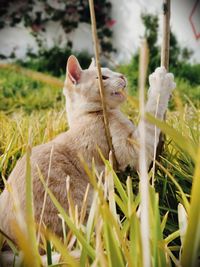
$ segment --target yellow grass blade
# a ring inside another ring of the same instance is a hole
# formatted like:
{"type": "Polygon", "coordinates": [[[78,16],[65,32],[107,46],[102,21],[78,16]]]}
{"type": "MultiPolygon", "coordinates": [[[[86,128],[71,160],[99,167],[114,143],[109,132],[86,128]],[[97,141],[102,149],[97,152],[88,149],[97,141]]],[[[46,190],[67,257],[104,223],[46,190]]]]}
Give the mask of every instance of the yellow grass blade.
{"type": "Polygon", "coordinates": [[[26,160],[26,213],[27,227],[28,239],[31,244],[32,249],[33,253],[34,260],[35,262],[35,266],[39,266],[40,263],[39,258],[39,254],[37,245],[36,232],[36,227],[34,219],[33,200],[33,190],[31,172],[31,162],[30,164],[31,149],[29,145],[27,149],[26,160]]]}
{"type": "Polygon", "coordinates": [[[80,266],[79,262],[71,255],[70,254],[67,250],[67,249],[60,240],[57,236],[49,231],[46,232],[47,239],[51,241],[55,247],[58,252],[60,252],[62,261],[64,261],[66,265],[67,266],[72,267],[76,267],[80,266]]]}
{"type": "Polygon", "coordinates": [[[195,173],[194,174],[192,189],[191,196],[191,202],[189,211],[188,216],[188,225],[184,241],[183,248],[183,252],[181,258],[181,262],[183,267],[189,267],[187,266],[193,267],[197,266],[198,257],[200,254],[200,196],[199,192],[200,184],[200,146],[199,149],[197,156],[195,173]]]}
{"type": "Polygon", "coordinates": [[[172,127],[167,124],[167,123],[155,118],[150,114],[146,114],[146,117],[149,122],[156,125],[158,127],[166,134],[170,136],[181,148],[183,150],[189,154],[195,162],[196,158],[197,150],[193,142],[192,141],[189,136],[186,137],[184,136],[172,127]]]}

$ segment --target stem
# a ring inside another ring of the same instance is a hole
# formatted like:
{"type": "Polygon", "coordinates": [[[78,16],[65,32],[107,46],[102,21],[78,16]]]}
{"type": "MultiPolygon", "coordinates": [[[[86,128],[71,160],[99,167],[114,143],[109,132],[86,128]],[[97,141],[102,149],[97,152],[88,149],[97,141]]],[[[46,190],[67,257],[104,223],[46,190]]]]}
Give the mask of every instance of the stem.
{"type": "Polygon", "coordinates": [[[169,65],[169,55],[170,37],[170,20],[171,10],[170,5],[171,0],[163,0],[163,36],[162,40],[161,57],[161,66],[164,66],[168,71],[169,65]]]}
{"type": "Polygon", "coordinates": [[[117,163],[115,154],[114,149],[112,144],[112,140],[110,131],[108,117],[105,99],[104,87],[103,85],[101,69],[99,55],[99,44],[97,34],[96,20],[94,8],[94,2],[93,0],[89,0],[89,4],[91,20],[92,32],[93,42],[95,53],[95,57],[98,74],[98,78],[100,94],[103,112],[103,115],[105,130],[106,137],[109,149],[112,153],[113,161],[113,166],[115,170],[117,167],[117,163]]]}
{"type": "Polygon", "coordinates": [[[150,249],[149,234],[150,230],[149,217],[149,189],[148,170],[147,166],[146,143],[146,138],[145,115],[145,104],[144,95],[146,79],[148,60],[148,49],[146,40],[143,40],[141,47],[140,56],[140,85],[139,96],[140,110],[141,120],[139,130],[140,139],[139,141],[140,145],[139,158],[139,165],[140,183],[141,205],[141,216],[140,220],[141,230],[142,248],[143,256],[143,267],[151,267],[150,249]]]}

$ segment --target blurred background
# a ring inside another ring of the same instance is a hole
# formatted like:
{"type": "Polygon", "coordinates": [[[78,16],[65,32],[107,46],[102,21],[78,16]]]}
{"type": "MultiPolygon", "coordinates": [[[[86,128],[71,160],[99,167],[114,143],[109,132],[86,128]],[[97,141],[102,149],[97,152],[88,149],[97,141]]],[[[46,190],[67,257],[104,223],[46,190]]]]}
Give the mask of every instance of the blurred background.
{"type": "MultiPolygon", "coordinates": [[[[26,68],[56,76],[63,80],[67,58],[70,54],[74,54],[78,57],[83,68],[87,68],[91,59],[94,54],[92,40],[88,0],[16,0],[0,0],[0,63],[13,63],[26,68]]],[[[127,76],[129,83],[129,93],[133,95],[137,93],[138,75],[138,57],[141,38],[145,37],[148,43],[150,54],[148,73],[152,72],[160,63],[160,52],[162,33],[162,1],[128,0],[95,0],[95,7],[99,39],[100,43],[102,64],[122,72],[127,76]]],[[[179,81],[181,97],[186,93],[187,97],[194,99],[195,103],[199,103],[200,93],[199,85],[200,79],[200,0],[171,0],[171,30],[170,53],[170,69],[179,81]]],[[[13,105],[12,101],[4,101],[10,96],[17,94],[23,99],[27,93],[23,86],[17,86],[9,90],[10,85],[0,91],[1,99],[0,109],[7,109],[8,102],[13,105]]],[[[39,99],[36,107],[41,107],[39,99]]],[[[49,106],[43,102],[42,106],[49,106]]],[[[61,99],[60,95],[55,99],[61,99]]],[[[35,85],[38,90],[40,86],[35,85]]],[[[33,82],[37,84],[38,80],[33,82]]]]}
{"type": "MultiPolygon", "coordinates": [[[[18,58],[25,58],[28,52],[37,53],[42,46],[47,49],[57,46],[62,47],[68,46],[77,52],[86,51],[90,54],[93,54],[92,42],[90,24],[90,19],[87,0],[69,0],[65,1],[59,0],[39,1],[25,0],[5,1],[1,0],[1,10],[0,53],[4,56],[14,55],[18,58]]],[[[160,44],[160,38],[162,22],[162,1],[157,1],[151,0],[147,2],[143,0],[134,1],[130,0],[105,0],[101,1],[95,0],[96,13],[100,38],[103,52],[112,52],[114,48],[118,51],[114,57],[117,62],[128,62],[133,54],[137,51],[140,39],[144,34],[146,26],[141,18],[141,14],[152,14],[158,18],[158,44],[160,44]]],[[[199,42],[196,38],[189,18],[195,5],[199,1],[195,0],[184,0],[182,1],[172,0],[171,28],[181,46],[193,50],[191,62],[200,62],[200,53],[199,42]]],[[[198,4],[192,19],[196,29],[196,35],[200,34],[200,4],[198,4]]]]}

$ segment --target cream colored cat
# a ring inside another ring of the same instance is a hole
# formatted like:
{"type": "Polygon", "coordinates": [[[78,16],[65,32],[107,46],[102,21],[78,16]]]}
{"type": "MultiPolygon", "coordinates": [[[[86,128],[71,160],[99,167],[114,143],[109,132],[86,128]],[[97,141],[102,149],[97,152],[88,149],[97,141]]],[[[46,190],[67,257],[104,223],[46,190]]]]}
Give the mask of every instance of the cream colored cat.
{"type": "MultiPolygon", "coordinates": [[[[99,171],[103,170],[104,166],[97,152],[96,147],[98,146],[107,159],[109,152],[105,135],[101,104],[98,86],[97,70],[93,65],[88,69],[82,70],[77,59],[73,56],[70,56],[67,63],[67,69],[66,80],[64,86],[64,93],[66,97],[66,107],[69,126],[69,130],[61,134],[48,143],[37,146],[32,149],[31,162],[31,170],[33,181],[34,204],[35,216],[37,222],[39,222],[44,198],[44,189],[38,176],[38,166],[45,179],[49,179],[49,187],[59,201],[66,210],[68,209],[67,203],[66,180],[67,176],[70,176],[70,190],[75,204],[81,206],[86,187],[89,182],[77,155],[81,154],[89,165],[94,157],[96,166],[99,171]]],[[[138,150],[137,146],[130,142],[130,137],[137,142],[138,138],[138,129],[120,112],[119,105],[125,101],[124,94],[120,91],[126,89],[126,79],[122,74],[114,72],[106,68],[102,68],[103,81],[104,85],[113,145],[120,170],[124,170],[129,165],[137,169],[138,163],[138,150]]],[[[146,111],[155,114],[158,95],[160,95],[160,99],[157,116],[162,119],[167,108],[168,102],[171,92],[174,88],[173,75],[169,73],[163,68],[157,68],[155,72],[149,77],[150,85],[146,107],[146,111]]],[[[13,202],[11,194],[6,188],[0,196],[0,228],[12,238],[16,240],[13,229],[15,221],[15,215],[13,202]]],[[[8,180],[8,182],[18,197],[20,206],[23,212],[25,209],[25,188],[26,154],[17,163],[8,180]]],[[[48,196],[42,221],[58,235],[62,234],[61,222],[57,214],[57,210],[52,203],[48,196]]],[[[149,162],[153,159],[154,140],[154,125],[147,123],[147,143],[149,162]]],[[[90,202],[92,198],[92,192],[91,190],[89,201],[90,202]]],[[[160,132],[157,129],[157,141],[160,132]]]]}

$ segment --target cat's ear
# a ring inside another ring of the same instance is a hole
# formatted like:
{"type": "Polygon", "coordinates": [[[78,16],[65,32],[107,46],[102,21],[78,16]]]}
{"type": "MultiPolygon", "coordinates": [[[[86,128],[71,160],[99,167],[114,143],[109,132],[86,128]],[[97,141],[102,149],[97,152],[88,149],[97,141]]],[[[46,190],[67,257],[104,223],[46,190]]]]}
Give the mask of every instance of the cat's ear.
{"type": "Polygon", "coordinates": [[[79,82],[82,70],[82,69],[79,63],[77,58],[75,56],[71,55],[68,59],[67,63],[67,67],[66,72],[67,70],[67,76],[73,84],[77,84],[79,82]]]}
{"type": "Polygon", "coordinates": [[[92,58],[90,65],[88,68],[88,69],[92,69],[96,67],[95,60],[96,59],[92,58]]]}

